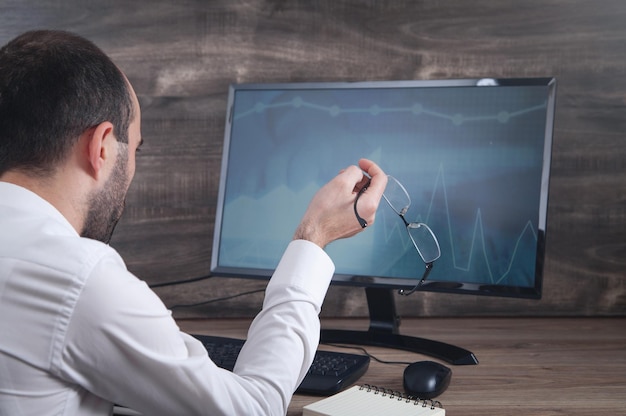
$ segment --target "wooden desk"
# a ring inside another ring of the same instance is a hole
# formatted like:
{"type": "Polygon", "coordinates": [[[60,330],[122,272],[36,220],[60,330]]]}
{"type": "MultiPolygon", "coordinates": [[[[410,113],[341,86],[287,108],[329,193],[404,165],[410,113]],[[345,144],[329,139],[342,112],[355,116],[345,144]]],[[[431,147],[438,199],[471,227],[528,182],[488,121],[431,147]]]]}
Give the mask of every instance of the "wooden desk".
{"type": "MultiPolygon", "coordinates": [[[[400,328],[403,334],[423,337],[456,344],[472,351],[481,363],[475,366],[452,366],[453,377],[449,389],[438,398],[444,405],[448,415],[504,416],[509,415],[626,415],[626,318],[513,318],[437,319],[404,319],[400,328]]],[[[183,320],[178,323],[184,331],[236,337],[244,337],[250,320],[183,320]]],[[[402,373],[405,365],[385,365],[372,360],[368,371],[359,382],[395,389],[402,391],[402,373]]],[[[384,360],[395,361],[417,361],[429,358],[418,354],[375,347],[366,347],[370,353],[384,360]]],[[[321,398],[305,395],[295,395],[289,408],[288,415],[301,415],[303,406],[321,398]]],[[[323,327],[365,329],[365,320],[323,320],[323,327]]]]}

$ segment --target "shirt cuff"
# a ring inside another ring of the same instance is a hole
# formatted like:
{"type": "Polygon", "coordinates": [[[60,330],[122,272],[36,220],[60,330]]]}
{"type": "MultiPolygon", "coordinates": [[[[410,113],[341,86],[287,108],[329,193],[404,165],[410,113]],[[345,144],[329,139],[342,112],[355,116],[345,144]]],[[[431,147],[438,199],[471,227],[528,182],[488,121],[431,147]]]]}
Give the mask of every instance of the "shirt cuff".
{"type": "Polygon", "coordinates": [[[322,304],[335,269],[334,265],[327,253],[316,244],[306,240],[293,240],[288,246],[283,255],[267,287],[268,292],[275,287],[296,287],[308,294],[319,308],[322,304]]]}

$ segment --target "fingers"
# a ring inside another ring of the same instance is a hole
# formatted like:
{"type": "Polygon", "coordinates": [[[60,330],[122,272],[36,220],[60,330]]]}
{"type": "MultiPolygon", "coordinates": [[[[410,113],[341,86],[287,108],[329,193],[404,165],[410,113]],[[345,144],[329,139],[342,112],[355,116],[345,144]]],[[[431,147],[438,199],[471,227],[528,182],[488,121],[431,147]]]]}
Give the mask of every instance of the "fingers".
{"type": "Polygon", "coordinates": [[[363,228],[374,223],[376,212],[378,207],[388,180],[387,176],[379,166],[373,162],[367,159],[360,159],[359,164],[360,168],[365,172],[362,179],[368,182],[362,186],[367,186],[367,190],[362,189],[357,193],[358,206],[355,202],[354,210],[359,224],[363,228]]]}
{"type": "Polygon", "coordinates": [[[369,175],[370,179],[370,183],[368,187],[368,193],[371,194],[377,201],[381,198],[387,183],[387,176],[381,168],[377,164],[370,160],[366,159],[360,159],[359,164],[360,168],[369,175]]]}

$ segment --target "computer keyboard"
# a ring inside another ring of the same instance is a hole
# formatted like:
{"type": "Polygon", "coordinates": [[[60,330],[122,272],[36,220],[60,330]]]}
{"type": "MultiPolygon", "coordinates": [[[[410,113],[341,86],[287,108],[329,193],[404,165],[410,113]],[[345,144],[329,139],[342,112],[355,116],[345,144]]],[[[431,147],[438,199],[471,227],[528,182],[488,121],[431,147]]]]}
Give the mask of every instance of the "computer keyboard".
{"type": "MultiPolygon", "coordinates": [[[[297,393],[302,393],[327,396],[336,393],[355,382],[365,373],[368,368],[370,360],[368,356],[348,353],[318,350],[315,355],[314,360],[301,385],[297,388],[297,393]]],[[[203,343],[211,359],[220,367],[232,371],[239,353],[244,343],[243,339],[202,335],[192,335],[203,343]]]]}

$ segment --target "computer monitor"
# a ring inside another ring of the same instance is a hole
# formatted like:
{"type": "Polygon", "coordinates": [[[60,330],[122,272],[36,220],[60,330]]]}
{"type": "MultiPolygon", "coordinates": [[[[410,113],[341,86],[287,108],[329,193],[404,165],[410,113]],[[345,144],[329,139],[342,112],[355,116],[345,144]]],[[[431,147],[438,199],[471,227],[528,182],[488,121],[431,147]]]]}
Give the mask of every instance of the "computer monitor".
{"type": "MultiPolygon", "coordinates": [[[[345,167],[363,157],[371,159],[403,184],[412,200],[406,219],[426,223],[438,238],[442,253],[420,291],[442,292],[540,299],[545,248],[549,180],[556,85],[555,78],[482,79],[316,83],[242,84],[230,86],[211,265],[211,275],[269,279],[315,192],[345,167]]],[[[465,349],[440,342],[400,335],[394,297],[395,290],[413,288],[426,267],[411,242],[401,218],[382,200],[373,225],[355,237],[333,242],[326,249],[337,267],[332,283],[366,288],[371,323],[368,331],[322,330],[321,341],[389,346],[428,354],[456,364],[475,364],[476,357],[465,349]]]]}

